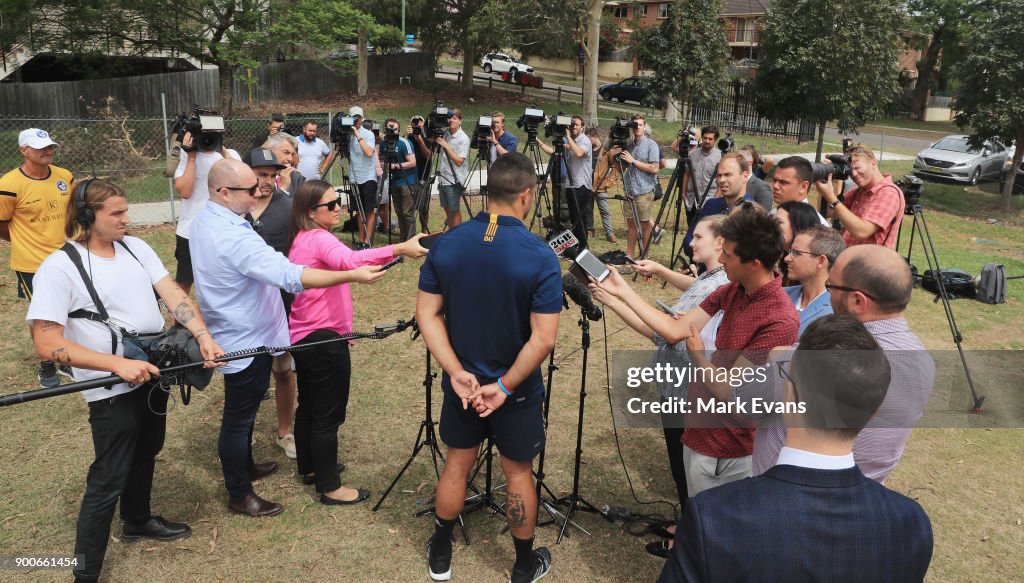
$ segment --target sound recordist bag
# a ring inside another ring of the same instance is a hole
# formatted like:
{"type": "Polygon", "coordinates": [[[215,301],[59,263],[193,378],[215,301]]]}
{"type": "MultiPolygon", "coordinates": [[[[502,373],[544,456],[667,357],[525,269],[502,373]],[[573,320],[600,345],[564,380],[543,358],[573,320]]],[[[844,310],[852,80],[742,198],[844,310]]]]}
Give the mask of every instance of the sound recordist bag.
{"type": "Polygon", "coordinates": [[[1006,284],[1007,280],[1004,265],[989,263],[984,266],[981,273],[978,291],[978,299],[984,303],[993,304],[1000,304],[1006,302],[1006,284]]]}
{"type": "MultiPolygon", "coordinates": [[[[105,325],[111,333],[111,354],[116,354],[119,336],[124,348],[123,353],[125,358],[147,361],[160,368],[175,366],[202,361],[203,357],[197,342],[188,330],[178,323],[163,332],[142,334],[128,330],[111,321],[108,313],[99,298],[91,279],[86,272],[79,252],[69,241],[60,249],[67,254],[79,272],[98,312],[81,309],[69,313],[68,317],[88,319],[105,325]]],[[[194,387],[202,391],[212,379],[213,369],[195,367],[180,372],[168,379],[161,379],[161,383],[166,386],[177,384],[182,388],[183,403],[187,404],[186,387],[194,387]]],[[[138,258],[123,241],[117,241],[126,251],[142,265],[138,258]]]]}

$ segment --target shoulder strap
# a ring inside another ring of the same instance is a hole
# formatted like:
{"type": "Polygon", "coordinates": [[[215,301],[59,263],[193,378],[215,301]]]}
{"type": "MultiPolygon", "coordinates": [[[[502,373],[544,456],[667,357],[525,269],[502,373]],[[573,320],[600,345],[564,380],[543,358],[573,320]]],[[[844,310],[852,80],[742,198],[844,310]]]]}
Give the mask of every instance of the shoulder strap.
{"type": "MultiPolygon", "coordinates": [[[[66,242],[61,249],[67,254],[77,269],[97,310],[99,317],[104,321],[109,320],[109,315],[99,298],[91,279],[85,271],[80,254],[71,242],[66,242]]],[[[87,312],[84,310],[78,310],[74,313],[83,312],[87,312]]],[[[75,317],[83,317],[81,316],[72,316],[75,317]]]]}

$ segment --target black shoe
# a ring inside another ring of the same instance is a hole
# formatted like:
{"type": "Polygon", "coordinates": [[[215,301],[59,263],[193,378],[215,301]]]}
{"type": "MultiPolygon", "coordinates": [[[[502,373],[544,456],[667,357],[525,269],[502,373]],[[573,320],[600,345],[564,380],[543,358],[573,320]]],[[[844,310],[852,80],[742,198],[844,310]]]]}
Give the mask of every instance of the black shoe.
{"type": "Polygon", "coordinates": [[[671,550],[669,546],[671,542],[668,540],[662,540],[649,543],[645,546],[645,550],[650,554],[663,559],[667,559],[671,550]]]}
{"type": "Polygon", "coordinates": [[[141,539],[148,539],[160,541],[171,541],[189,537],[193,533],[188,525],[169,521],[159,516],[153,516],[148,520],[139,524],[124,523],[122,534],[122,539],[126,541],[135,541],[141,539]]]}
{"type": "Polygon", "coordinates": [[[59,365],[57,368],[57,373],[68,378],[68,379],[73,380],[73,376],[71,367],[64,365],[59,365]]]}
{"type": "Polygon", "coordinates": [[[431,552],[434,537],[432,536],[428,541],[426,547],[426,552],[428,560],[428,571],[430,578],[434,581],[447,581],[451,579],[451,550],[446,554],[439,553],[435,554],[431,552]]]}
{"type": "MultiPolygon", "coordinates": [[[[315,484],[316,480],[315,474],[313,475],[302,475],[301,478],[302,483],[306,485],[311,485],[315,484]]],[[[346,467],[345,463],[337,463],[337,473],[339,474],[345,471],[346,467]]]]}
{"type": "Polygon", "coordinates": [[[530,570],[525,572],[526,573],[513,570],[509,583],[530,583],[538,581],[549,573],[551,565],[551,558],[550,551],[545,547],[534,549],[534,564],[530,570]]]}
{"type": "Polygon", "coordinates": [[[39,366],[39,370],[37,376],[41,388],[54,388],[60,385],[61,381],[57,375],[57,367],[53,362],[47,361],[42,361],[39,366]]]}
{"type": "Polygon", "coordinates": [[[357,496],[355,499],[347,501],[331,498],[325,495],[320,495],[320,503],[326,505],[351,505],[359,503],[369,498],[370,493],[367,489],[357,488],[357,496]]]}
{"type": "Polygon", "coordinates": [[[257,481],[267,477],[274,473],[278,470],[278,464],[272,461],[261,464],[255,464],[249,471],[249,475],[250,481],[257,481]]]}

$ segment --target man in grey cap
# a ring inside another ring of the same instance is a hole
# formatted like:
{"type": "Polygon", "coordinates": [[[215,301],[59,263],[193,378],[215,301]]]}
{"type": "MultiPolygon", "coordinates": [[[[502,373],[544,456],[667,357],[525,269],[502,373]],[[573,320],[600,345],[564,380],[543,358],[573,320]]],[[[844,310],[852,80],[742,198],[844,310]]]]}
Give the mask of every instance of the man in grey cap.
{"type": "Polygon", "coordinates": [[[350,178],[355,187],[354,195],[360,199],[362,215],[359,219],[360,241],[368,246],[372,246],[374,230],[376,225],[377,193],[377,176],[376,169],[377,165],[374,134],[368,129],[362,127],[364,119],[362,107],[352,106],[348,112],[354,119],[354,124],[351,129],[353,135],[349,142],[350,178]]]}
{"type": "MultiPolygon", "coordinates": [[[[254,206],[244,217],[267,244],[286,257],[289,251],[288,233],[292,202],[291,195],[276,186],[279,174],[287,166],[279,162],[275,153],[265,148],[253,148],[247,155],[245,161],[255,173],[258,183],[254,206]]],[[[273,358],[272,371],[275,383],[275,395],[278,423],[275,441],[290,459],[296,459],[293,425],[296,387],[290,354],[286,352],[273,358]]],[[[286,317],[289,312],[294,295],[281,289],[286,317]]]]}
{"type": "MultiPolygon", "coordinates": [[[[18,145],[24,163],[0,177],[0,237],[12,244],[10,265],[17,277],[19,298],[31,300],[33,289],[32,280],[38,268],[45,258],[65,243],[65,215],[73,187],[73,177],[70,171],[50,164],[58,145],[45,130],[35,128],[20,131],[18,145]]],[[[38,378],[41,388],[51,388],[60,385],[58,373],[71,377],[69,368],[62,366],[58,368],[53,362],[43,361],[39,365],[38,378]]]]}

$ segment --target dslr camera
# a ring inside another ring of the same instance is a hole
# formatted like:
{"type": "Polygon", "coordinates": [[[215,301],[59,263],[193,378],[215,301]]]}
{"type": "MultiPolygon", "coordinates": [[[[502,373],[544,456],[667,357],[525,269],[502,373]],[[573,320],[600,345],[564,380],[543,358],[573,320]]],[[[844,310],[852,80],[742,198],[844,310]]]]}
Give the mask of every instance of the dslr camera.
{"type": "Polygon", "coordinates": [[[735,145],[735,142],[731,135],[728,131],[725,136],[718,141],[717,146],[723,155],[724,154],[734,149],[735,145]]]}
{"type": "Polygon", "coordinates": [[[443,136],[444,132],[448,127],[448,121],[452,118],[454,114],[449,108],[445,107],[442,101],[436,101],[435,105],[426,118],[425,130],[429,136],[436,138],[443,136]]]}
{"type": "Polygon", "coordinates": [[[812,182],[817,182],[825,180],[829,174],[832,174],[832,180],[844,181],[850,178],[852,169],[851,164],[852,161],[850,156],[846,154],[831,154],[826,157],[832,164],[820,163],[812,163],[812,182]]]}
{"type": "Polygon", "coordinates": [[[627,148],[629,142],[633,135],[633,130],[639,127],[638,122],[634,120],[630,120],[623,117],[617,117],[611,126],[609,134],[611,143],[611,147],[627,148]]]}
{"type": "Polygon", "coordinates": [[[557,115],[550,116],[545,125],[545,137],[553,138],[554,137],[564,137],[569,127],[572,126],[572,118],[560,111],[557,115]]]}

